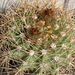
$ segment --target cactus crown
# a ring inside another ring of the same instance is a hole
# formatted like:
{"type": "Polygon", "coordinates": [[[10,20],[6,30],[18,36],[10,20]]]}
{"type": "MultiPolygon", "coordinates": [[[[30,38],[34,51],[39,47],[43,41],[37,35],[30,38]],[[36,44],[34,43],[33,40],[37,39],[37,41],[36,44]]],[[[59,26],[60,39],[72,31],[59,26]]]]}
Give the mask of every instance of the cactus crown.
{"type": "MultiPolygon", "coordinates": [[[[27,5],[26,7],[24,6],[16,8],[15,8],[13,13],[7,13],[8,15],[6,24],[4,24],[5,30],[7,27],[7,30],[2,31],[1,29],[3,28],[2,25],[0,31],[1,31],[1,35],[4,37],[2,38],[1,39],[4,46],[6,44],[8,47],[6,52],[3,53],[7,55],[7,59],[10,60],[12,60],[17,63],[14,66],[18,68],[18,70],[15,74],[15,75],[19,75],[19,73],[26,72],[24,73],[28,72],[34,75],[35,74],[40,74],[38,75],[45,74],[49,74],[56,75],[56,72],[59,67],[63,66],[67,66],[72,60],[69,58],[68,57],[69,54],[75,53],[74,46],[75,41],[74,38],[75,32],[74,25],[70,18],[69,19],[67,12],[66,14],[63,10],[61,11],[58,7],[57,9],[54,5],[50,5],[50,6],[45,8],[43,5],[44,8],[38,8],[40,7],[36,5],[35,8],[31,6],[27,5]]],[[[2,45],[1,49],[4,50],[3,46],[2,45]]],[[[20,74],[20,75],[24,75],[22,74],[20,74]]]]}

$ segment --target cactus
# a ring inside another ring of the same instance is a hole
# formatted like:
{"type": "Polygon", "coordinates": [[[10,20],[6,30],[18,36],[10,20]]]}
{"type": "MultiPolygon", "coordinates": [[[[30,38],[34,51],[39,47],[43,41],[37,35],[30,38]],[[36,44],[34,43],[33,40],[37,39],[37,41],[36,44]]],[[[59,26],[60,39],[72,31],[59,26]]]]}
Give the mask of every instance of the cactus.
{"type": "MultiPolygon", "coordinates": [[[[44,75],[49,74],[53,75],[57,75],[57,73],[58,69],[62,66],[67,66],[72,62],[71,55],[75,53],[75,45],[74,47],[75,41],[75,29],[74,24],[71,20],[71,19],[68,15],[70,14],[64,11],[57,8],[53,5],[49,5],[48,7],[42,7],[40,8],[39,6],[35,5],[35,7],[34,7],[27,5],[27,7],[24,7],[24,6],[13,9],[15,11],[13,12],[7,13],[8,15],[6,16],[7,20],[7,22],[8,23],[4,24],[7,28],[8,30],[4,33],[2,33],[3,38],[0,39],[2,40],[1,45],[2,45],[2,43],[8,46],[7,49],[8,50],[3,52],[3,53],[5,56],[5,61],[7,60],[11,61],[11,60],[15,62],[17,64],[13,65],[16,69],[16,72],[13,74],[16,75],[24,75],[24,73],[29,72],[28,75],[44,75]],[[20,73],[21,71],[21,74],[20,73]]],[[[3,50],[7,48],[2,46],[1,49],[3,49],[3,50]]],[[[3,60],[3,62],[2,65],[4,62],[3,60]]]]}

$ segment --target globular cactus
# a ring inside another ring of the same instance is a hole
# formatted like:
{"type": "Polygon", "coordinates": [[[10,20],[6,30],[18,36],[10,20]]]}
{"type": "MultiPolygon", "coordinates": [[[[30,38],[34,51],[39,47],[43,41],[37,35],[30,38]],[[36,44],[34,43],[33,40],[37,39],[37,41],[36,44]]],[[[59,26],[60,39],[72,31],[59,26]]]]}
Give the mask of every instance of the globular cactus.
{"type": "Polygon", "coordinates": [[[47,75],[57,75],[57,73],[58,69],[62,66],[68,66],[70,62],[71,64],[72,59],[71,58],[71,54],[75,53],[75,45],[74,47],[75,41],[75,26],[71,19],[68,15],[68,13],[67,13],[62,10],[62,12],[59,8],[55,8],[55,6],[54,5],[48,6],[50,7],[39,8],[39,6],[31,7],[33,6],[26,5],[26,6],[15,8],[13,13],[6,13],[8,14],[6,26],[7,26],[8,30],[6,33],[4,33],[5,38],[1,41],[4,41],[2,42],[8,45],[7,51],[6,51],[2,54],[6,55],[5,58],[10,61],[12,60],[13,61],[17,64],[13,65],[16,69],[16,73],[15,71],[14,75],[24,75],[25,72],[29,73],[25,75],[47,75]]]}

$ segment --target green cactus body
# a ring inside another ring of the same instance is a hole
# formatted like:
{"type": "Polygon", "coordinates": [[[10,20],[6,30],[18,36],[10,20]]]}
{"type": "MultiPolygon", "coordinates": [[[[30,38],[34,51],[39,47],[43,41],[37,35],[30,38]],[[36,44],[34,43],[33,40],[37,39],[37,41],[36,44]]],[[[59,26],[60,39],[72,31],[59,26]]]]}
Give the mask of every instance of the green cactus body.
{"type": "MultiPolygon", "coordinates": [[[[67,15],[66,13],[59,14],[56,14],[58,11],[59,10],[50,10],[49,8],[41,10],[42,11],[41,14],[38,7],[36,10],[33,8],[30,9],[26,12],[24,12],[24,8],[23,10],[22,7],[20,11],[17,11],[17,15],[12,17],[14,18],[14,20],[10,19],[10,23],[8,20],[8,24],[9,30],[6,35],[7,36],[11,36],[11,39],[7,40],[9,41],[5,41],[9,44],[11,54],[9,54],[8,59],[11,60],[18,59],[20,63],[19,62],[18,70],[23,71],[29,70],[30,71],[32,75],[35,74],[44,74],[49,73],[53,75],[56,75],[56,69],[60,67],[61,66],[67,66],[71,61],[72,60],[67,57],[70,54],[75,53],[75,48],[74,43],[75,45],[74,35],[75,35],[74,24],[73,26],[71,22],[69,25],[67,15]],[[58,17],[59,15],[59,19],[58,17]],[[50,12],[51,11],[53,12],[50,12]]],[[[62,11],[58,12],[60,13],[62,11]]],[[[16,75],[18,73],[14,74],[16,75]]]]}

